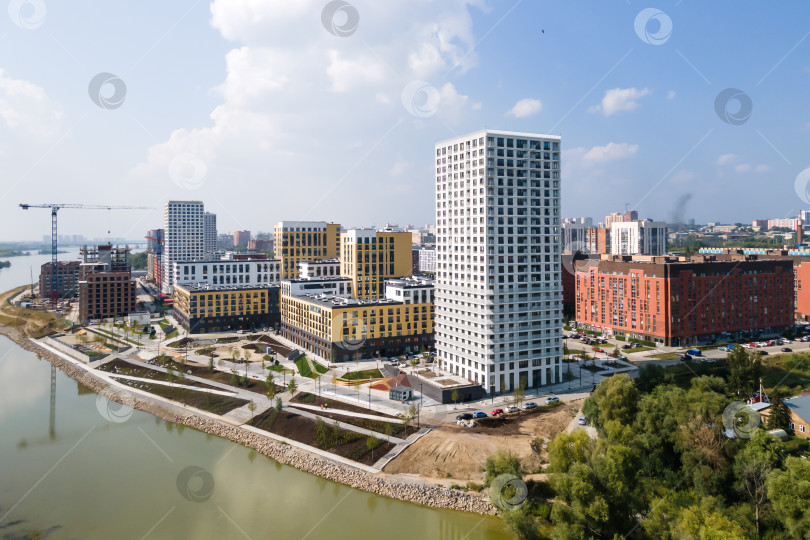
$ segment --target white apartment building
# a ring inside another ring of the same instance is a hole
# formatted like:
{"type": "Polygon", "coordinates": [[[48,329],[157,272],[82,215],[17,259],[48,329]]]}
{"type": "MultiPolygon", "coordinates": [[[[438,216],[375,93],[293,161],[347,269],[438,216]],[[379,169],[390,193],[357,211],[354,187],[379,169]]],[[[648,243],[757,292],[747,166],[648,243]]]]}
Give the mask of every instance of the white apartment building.
{"type": "Polygon", "coordinates": [[[436,273],[436,252],[435,248],[424,248],[419,250],[419,271],[423,272],[436,273]]]}
{"type": "Polygon", "coordinates": [[[214,260],[217,249],[217,235],[216,214],[208,212],[204,212],[204,260],[214,260]]]}
{"type": "Polygon", "coordinates": [[[435,290],[434,281],[430,279],[415,277],[403,277],[405,278],[389,279],[385,281],[385,298],[408,304],[412,304],[435,303],[435,290]]]}
{"type": "Polygon", "coordinates": [[[665,222],[646,220],[629,222],[613,222],[610,227],[610,235],[611,241],[610,248],[613,255],[666,255],[667,227],[665,222]]]}
{"type": "Polygon", "coordinates": [[[340,260],[336,257],[331,259],[323,259],[311,261],[302,261],[298,263],[299,273],[299,278],[330,277],[340,277],[340,260]]]}
{"type": "Polygon", "coordinates": [[[560,137],[485,129],[435,144],[436,182],[436,294],[435,335],[437,354],[442,367],[483,385],[486,390],[504,392],[520,386],[536,387],[562,381],[562,296],[560,250],[560,137]]]}
{"type": "Polygon", "coordinates": [[[173,283],[182,284],[235,285],[248,284],[278,284],[280,280],[280,260],[230,260],[208,261],[188,261],[174,262],[172,266],[173,283]]]}
{"type": "Polygon", "coordinates": [[[200,201],[168,201],[165,206],[164,213],[163,283],[162,288],[164,293],[171,294],[174,275],[172,271],[173,263],[180,261],[196,261],[204,259],[204,204],[200,201]]]}
{"type": "Polygon", "coordinates": [[[565,221],[561,225],[562,237],[562,245],[563,253],[570,253],[578,251],[585,251],[587,248],[587,242],[586,237],[587,233],[587,229],[592,228],[592,224],[587,224],[583,222],[565,221]]]}
{"type": "Polygon", "coordinates": [[[281,294],[287,296],[299,297],[304,296],[333,296],[347,298],[352,297],[352,281],[350,278],[334,277],[312,277],[314,278],[284,279],[281,282],[281,294]]]}

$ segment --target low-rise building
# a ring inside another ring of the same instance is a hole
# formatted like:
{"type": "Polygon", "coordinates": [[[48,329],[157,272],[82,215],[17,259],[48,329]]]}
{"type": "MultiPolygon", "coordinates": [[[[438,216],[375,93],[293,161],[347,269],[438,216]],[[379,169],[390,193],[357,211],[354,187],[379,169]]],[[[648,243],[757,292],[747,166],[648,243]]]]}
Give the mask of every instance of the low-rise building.
{"type": "MultiPolygon", "coordinates": [[[[790,414],[790,419],[789,428],[793,431],[796,436],[810,440],[810,395],[803,395],[787,399],[783,402],[789,410],[790,414]]],[[[772,411],[772,406],[767,406],[758,412],[762,418],[763,424],[767,421],[772,411]]]]}
{"type": "Polygon", "coordinates": [[[265,283],[273,283],[278,284],[280,280],[280,260],[245,260],[239,259],[231,260],[224,259],[216,261],[184,261],[172,263],[173,283],[188,284],[195,283],[213,285],[253,285],[265,283]]]}
{"type": "Polygon", "coordinates": [[[196,283],[188,284],[176,283],[174,289],[174,318],[190,333],[225,332],[239,330],[253,330],[265,327],[278,327],[280,322],[279,301],[280,285],[267,283],[248,285],[212,285],[196,283]]]}
{"type": "Polygon", "coordinates": [[[679,346],[733,339],[754,335],[769,335],[783,333],[793,322],[793,262],[789,260],[765,260],[741,255],[724,260],[706,256],[691,259],[670,257],[603,257],[600,261],[576,267],[576,321],[582,327],[597,330],[601,329],[613,334],[652,341],[669,346],[679,346]]]}
{"type": "Polygon", "coordinates": [[[340,260],[336,258],[330,258],[308,261],[303,261],[299,262],[299,278],[340,277],[340,260]]]}
{"type": "Polygon", "coordinates": [[[361,358],[387,357],[416,352],[424,348],[432,348],[434,344],[433,323],[434,319],[433,284],[431,280],[404,278],[386,281],[386,298],[367,300],[332,295],[314,294],[295,296],[282,292],[281,299],[281,335],[301,348],[332,362],[352,361],[361,358]]]}

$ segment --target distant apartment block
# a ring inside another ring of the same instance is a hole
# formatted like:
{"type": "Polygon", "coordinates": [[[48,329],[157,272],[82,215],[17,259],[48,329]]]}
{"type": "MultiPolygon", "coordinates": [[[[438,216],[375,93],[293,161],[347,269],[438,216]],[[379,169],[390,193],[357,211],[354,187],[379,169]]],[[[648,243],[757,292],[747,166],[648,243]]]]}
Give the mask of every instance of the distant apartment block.
{"type": "Polygon", "coordinates": [[[667,228],[666,223],[648,220],[644,221],[622,222],[613,222],[610,227],[610,253],[614,255],[666,255],[667,228]]]}
{"type": "Polygon", "coordinates": [[[215,258],[215,254],[217,251],[217,225],[216,214],[208,212],[204,212],[204,260],[211,260],[215,258]]]}
{"type": "Polygon", "coordinates": [[[328,278],[340,277],[340,260],[336,258],[334,259],[322,259],[310,261],[303,261],[299,263],[299,278],[313,278],[330,277],[328,278]]]}
{"type": "Polygon", "coordinates": [[[94,249],[83,248],[80,253],[82,261],[79,266],[79,318],[82,323],[93,320],[126,316],[135,311],[136,301],[136,281],[131,277],[130,254],[129,248],[113,248],[110,244],[98,246],[94,249]]]}
{"type": "Polygon", "coordinates": [[[274,249],[274,243],[272,239],[251,239],[247,244],[247,249],[250,250],[268,251],[272,252],[274,249]]]}
{"type": "Polygon", "coordinates": [[[240,231],[233,232],[233,246],[236,247],[243,246],[247,246],[251,239],[251,235],[250,231],[244,230],[240,231]]]}
{"type": "Polygon", "coordinates": [[[795,230],[800,223],[801,225],[801,220],[797,218],[785,218],[781,219],[768,219],[768,229],[782,228],[786,229],[795,230]]]}
{"type": "Polygon", "coordinates": [[[605,257],[598,263],[576,266],[576,320],[581,328],[605,331],[609,334],[653,341],[668,346],[680,346],[738,339],[752,334],[779,334],[793,323],[793,300],[794,288],[793,263],[789,260],[764,260],[743,256],[720,260],[708,256],[691,259],[668,257],[614,257],[605,257]]]}
{"type": "Polygon", "coordinates": [[[532,388],[561,381],[562,329],[560,259],[560,137],[486,129],[436,143],[434,150],[436,193],[436,351],[442,367],[498,393],[522,386],[532,388]]]}
{"type": "Polygon", "coordinates": [[[289,279],[298,277],[298,262],[338,257],[341,241],[339,224],[322,222],[288,221],[283,221],[276,224],[274,228],[274,241],[275,255],[281,262],[282,279],[289,279]]]}
{"type": "Polygon", "coordinates": [[[436,270],[436,252],[435,248],[423,248],[419,250],[419,273],[426,273],[435,274],[436,270]]]}
{"type": "MultiPolygon", "coordinates": [[[[57,266],[57,273],[55,282],[58,298],[65,298],[74,297],[78,294],[79,272],[79,261],[58,261],[57,266]]],[[[48,262],[41,265],[39,280],[39,293],[42,298],[50,298],[52,290],[52,274],[53,268],[52,263],[48,262]]]]}
{"type": "Polygon", "coordinates": [[[204,233],[205,226],[204,207],[202,201],[168,201],[165,206],[164,213],[164,238],[162,290],[166,293],[171,293],[173,284],[173,274],[171,270],[173,263],[180,261],[191,261],[204,260],[205,256],[204,233]]]}

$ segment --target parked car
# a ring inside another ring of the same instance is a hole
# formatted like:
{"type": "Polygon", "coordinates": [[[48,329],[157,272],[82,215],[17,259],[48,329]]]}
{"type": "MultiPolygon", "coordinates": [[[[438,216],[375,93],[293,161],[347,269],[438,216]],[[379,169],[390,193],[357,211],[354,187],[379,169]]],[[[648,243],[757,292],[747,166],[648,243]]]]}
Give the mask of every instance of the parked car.
{"type": "Polygon", "coordinates": [[[787,344],[792,343],[792,340],[788,338],[783,338],[779,341],[781,341],[781,344],[787,344]]]}
{"type": "Polygon", "coordinates": [[[559,397],[554,396],[550,396],[545,399],[546,406],[547,405],[556,402],[560,401],[559,398],[559,397]]]}
{"type": "Polygon", "coordinates": [[[594,352],[602,353],[606,352],[601,348],[593,348],[594,352]]]}
{"type": "Polygon", "coordinates": [[[788,347],[783,347],[782,349],[781,347],[781,352],[792,352],[792,349],[788,347]]]}
{"type": "Polygon", "coordinates": [[[632,346],[628,344],[626,344],[622,346],[623,351],[624,350],[632,348],[632,346]]]}
{"type": "Polygon", "coordinates": [[[456,416],[456,420],[459,421],[469,420],[473,418],[473,414],[471,413],[462,413],[456,416]]]}
{"type": "Polygon", "coordinates": [[[683,361],[690,361],[692,360],[692,356],[688,354],[685,353],[681,355],[680,359],[683,361]]]}
{"type": "Polygon", "coordinates": [[[765,356],[769,354],[768,351],[763,351],[765,350],[761,351],[760,350],[760,354],[761,356],[765,356]]]}
{"type": "Polygon", "coordinates": [[[506,412],[513,413],[519,412],[519,408],[515,406],[509,406],[506,412]]]}
{"type": "Polygon", "coordinates": [[[701,356],[702,354],[702,352],[698,349],[691,348],[693,349],[687,349],[686,354],[693,356],[701,356]]]}
{"type": "Polygon", "coordinates": [[[487,414],[482,411],[476,411],[472,413],[474,419],[475,418],[483,418],[487,417],[487,414]]]}
{"type": "Polygon", "coordinates": [[[504,410],[501,408],[495,408],[491,413],[492,416],[496,416],[504,414],[504,410]]]}
{"type": "Polygon", "coordinates": [[[718,348],[718,351],[723,352],[728,352],[731,350],[727,347],[723,346],[718,348]]]}
{"type": "Polygon", "coordinates": [[[532,409],[538,407],[538,404],[534,402],[528,402],[523,405],[523,409],[525,410],[532,409]]]}
{"type": "Polygon", "coordinates": [[[581,426],[585,426],[587,423],[586,417],[584,416],[580,416],[578,419],[578,424],[581,426]]]}

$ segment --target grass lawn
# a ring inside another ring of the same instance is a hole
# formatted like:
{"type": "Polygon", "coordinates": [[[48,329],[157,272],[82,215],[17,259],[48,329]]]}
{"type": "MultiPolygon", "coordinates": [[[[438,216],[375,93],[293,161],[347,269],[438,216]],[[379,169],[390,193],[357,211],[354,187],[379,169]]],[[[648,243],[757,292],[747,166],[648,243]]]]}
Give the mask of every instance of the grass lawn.
{"type": "Polygon", "coordinates": [[[810,385],[810,353],[784,353],[784,354],[762,357],[763,367],[763,385],[768,388],[772,388],[776,386],[788,387],[795,390],[796,392],[806,390],[810,385]]]}
{"type": "Polygon", "coordinates": [[[302,357],[295,361],[296,366],[300,375],[306,377],[313,379],[317,377],[317,375],[313,373],[308,360],[306,357],[302,357]]]}
{"type": "Polygon", "coordinates": [[[170,324],[168,320],[164,318],[164,319],[159,320],[158,323],[161,328],[161,329],[165,330],[170,324]]]}
{"type": "Polygon", "coordinates": [[[676,353],[657,353],[659,354],[650,355],[645,358],[658,359],[678,359],[681,357],[676,353]]]}
{"type": "Polygon", "coordinates": [[[315,361],[311,362],[314,366],[316,371],[320,374],[324,374],[328,372],[328,368],[315,361]]]}
{"type": "Polygon", "coordinates": [[[359,371],[349,372],[343,375],[340,379],[344,381],[349,381],[362,380],[372,378],[382,378],[381,372],[377,369],[371,369],[369,370],[365,370],[359,371]]]}

